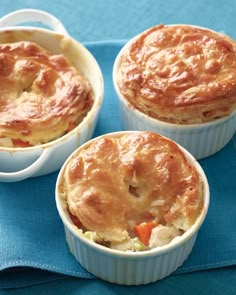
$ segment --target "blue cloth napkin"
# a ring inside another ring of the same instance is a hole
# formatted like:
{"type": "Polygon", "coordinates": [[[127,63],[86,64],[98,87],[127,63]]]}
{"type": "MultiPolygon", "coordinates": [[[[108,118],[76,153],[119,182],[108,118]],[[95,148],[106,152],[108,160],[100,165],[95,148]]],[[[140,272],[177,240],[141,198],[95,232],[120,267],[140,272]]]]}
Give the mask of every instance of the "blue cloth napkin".
{"type": "MultiPolygon", "coordinates": [[[[15,287],[28,285],[45,281],[57,279],[62,275],[93,279],[93,275],[84,270],[69,252],[64,236],[63,226],[56,209],[54,191],[58,172],[49,175],[30,179],[15,183],[0,183],[0,287],[15,287]]],[[[211,192],[211,200],[208,215],[199,233],[194,249],[186,262],[177,270],[176,274],[233,265],[236,264],[236,147],[236,135],[227,146],[215,155],[200,161],[203,168],[208,178],[211,192]]],[[[112,68],[114,59],[125,42],[99,42],[86,44],[87,48],[92,52],[100,65],[103,72],[105,83],[105,96],[94,137],[109,132],[122,130],[118,105],[112,82],[112,68]]]]}

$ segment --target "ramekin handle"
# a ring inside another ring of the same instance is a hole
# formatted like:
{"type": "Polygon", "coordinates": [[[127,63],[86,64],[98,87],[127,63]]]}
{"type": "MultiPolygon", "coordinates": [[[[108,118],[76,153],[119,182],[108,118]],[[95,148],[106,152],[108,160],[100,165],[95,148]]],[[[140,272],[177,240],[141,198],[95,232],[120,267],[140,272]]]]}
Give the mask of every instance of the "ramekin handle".
{"type": "Polygon", "coordinates": [[[15,182],[20,181],[33,176],[36,174],[49,158],[51,154],[51,150],[49,149],[45,149],[37,159],[31,164],[27,167],[21,170],[14,172],[0,172],[0,182],[15,182]]]}
{"type": "Polygon", "coordinates": [[[12,12],[0,18],[0,27],[10,27],[29,22],[38,23],[47,26],[55,31],[64,35],[69,35],[67,31],[63,25],[56,17],[49,13],[41,10],[35,9],[21,9],[12,12]]]}

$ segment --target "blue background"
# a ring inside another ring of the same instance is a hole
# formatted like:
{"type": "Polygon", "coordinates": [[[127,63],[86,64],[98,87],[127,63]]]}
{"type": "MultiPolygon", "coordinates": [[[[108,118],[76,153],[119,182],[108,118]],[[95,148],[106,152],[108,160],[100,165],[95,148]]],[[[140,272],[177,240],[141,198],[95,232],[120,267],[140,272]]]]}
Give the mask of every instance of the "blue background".
{"type": "MultiPolygon", "coordinates": [[[[105,55],[110,53],[105,51],[102,57],[99,50],[93,45],[94,41],[99,42],[98,46],[104,46],[103,41],[118,40],[126,40],[149,27],[159,23],[169,24],[186,23],[208,27],[214,30],[223,32],[236,39],[236,33],[235,29],[236,23],[236,1],[182,1],[178,0],[172,1],[142,0],[138,1],[130,0],[117,1],[113,0],[45,1],[27,0],[15,1],[1,0],[0,17],[14,10],[24,8],[38,8],[51,13],[61,20],[70,35],[87,46],[95,55],[104,68],[106,67],[105,55]]],[[[236,269],[232,264],[215,264],[215,269],[173,275],[159,282],[145,286],[131,287],[118,286],[95,279],[80,279],[69,276],[59,276],[52,272],[46,272],[39,269],[35,270],[29,268],[24,270],[16,268],[0,273],[0,281],[2,286],[19,286],[21,282],[25,282],[26,276],[32,282],[32,286],[10,289],[0,289],[0,294],[143,294],[147,292],[151,294],[209,294],[236,294],[236,269]],[[228,267],[218,268],[222,265],[228,267]]],[[[234,158],[226,160],[230,162],[231,175],[235,176],[235,148],[232,142],[226,149],[217,155],[219,161],[224,161],[225,153],[229,151],[234,158]]],[[[107,132],[120,127],[115,123],[107,126],[104,122],[106,118],[104,111],[100,117],[96,133],[107,132]]],[[[47,192],[47,186],[52,188],[56,173],[47,178],[42,178],[43,191],[47,192]]],[[[214,159],[210,158],[207,162],[202,162],[205,169],[214,168],[214,159]]],[[[107,78],[105,82],[105,94],[110,93],[112,86],[107,78]]],[[[114,108],[107,97],[106,108],[114,108]]],[[[228,219],[233,221],[232,226],[236,227],[235,215],[228,219]]],[[[230,245],[232,250],[230,254],[235,253],[236,243],[230,245]]],[[[18,184],[11,185],[12,191],[17,192],[18,184]]],[[[228,172],[225,164],[223,174],[226,178],[228,172]]],[[[27,191],[27,182],[19,186],[27,191]]],[[[224,186],[218,186],[221,194],[224,194],[224,186]]],[[[211,182],[215,181],[217,174],[213,172],[211,182]]],[[[220,204],[217,208],[217,214],[221,214],[220,204]]],[[[9,186],[2,186],[4,190],[8,192],[9,186]]],[[[225,249],[229,247],[226,239],[224,245],[225,249]]],[[[26,209],[24,207],[21,214],[23,218],[26,209]]],[[[230,187],[232,196],[235,185],[230,187]]],[[[118,42],[115,46],[116,47],[123,43],[118,42]]],[[[213,230],[217,231],[217,224],[213,230]]],[[[37,181],[32,180],[31,185],[37,181]]],[[[235,182],[235,177],[230,179],[235,182]]],[[[221,248],[223,254],[224,248],[221,248]]],[[[236,256],[230,258],[236,259],[236,256]]]]}

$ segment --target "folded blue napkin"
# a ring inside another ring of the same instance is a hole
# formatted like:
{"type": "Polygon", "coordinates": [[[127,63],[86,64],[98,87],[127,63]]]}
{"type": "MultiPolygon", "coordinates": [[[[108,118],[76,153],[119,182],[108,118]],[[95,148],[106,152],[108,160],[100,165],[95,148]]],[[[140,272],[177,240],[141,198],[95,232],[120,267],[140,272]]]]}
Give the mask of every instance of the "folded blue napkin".
{"type": "MultiPolygon", "coordinates": [[[[64,238],[64,229],[56,209],[54,191],[58,172],[49,175],[25,180],[21,182],[11,183],[0,183],[0,287],[15,287],[28,285],[45,281],[57,279],[62,275],[68,275],[76,277],[93,279],[95,277],[83,269],[70,253],[64,238]]],[[[211,200],[208,215],[199,233],[197,241],[191,254],[186,262],[177,270],[175,274],[233,265],[236,264],[236,183],[236,135],[227,146],[215,155],[200,161],[203,168],[208,178],[211,192],[211,200]]],[[[114,59],[125,42],[99,42],[99,43],[86,43],[87,48],[92,52],[100,65],[103,72],[105,83],[105,94],[104,101],[94,136],[110,132],[122,130],[116,97],[112,82],[112,68],[114,59]]]]}

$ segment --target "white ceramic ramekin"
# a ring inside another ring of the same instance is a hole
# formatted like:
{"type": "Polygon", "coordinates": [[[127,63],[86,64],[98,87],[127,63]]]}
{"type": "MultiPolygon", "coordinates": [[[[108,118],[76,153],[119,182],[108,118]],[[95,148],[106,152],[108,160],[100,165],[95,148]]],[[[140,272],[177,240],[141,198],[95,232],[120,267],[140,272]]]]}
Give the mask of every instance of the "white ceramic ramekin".
{"type": "Polygon", "coordinates": [[[94,96],[94,102],[92,107],[85,118],[77,127],[67,134],[56,140],[45,144],[32,147],[22,148],[12,148],[0,147],[0,181],[10,182],[15,181],[19,181],[32,176],[44,175],[55,171],[59,169],[70,154],[79,146],[91,138],[95,128],[102,103],[104,87],[103,77],[99,66],[97,62],[90,52],[81,44],[69,36],[66,30],[59,20],[50,14],[43,11],[31,9],[25,9],[13,12],[0,19],[0,43],[14,42],[23,40],[35,42],[55,54],[63,53],[70,62],[81,71],[88,80],[93,90],[94,96]],[[14,26],[17,24],[31,22],[41,23],[52,29],[24,26],[14,26]]]}
{"type": "Polygon", "coordinates": [[[121,93],[117,83],[117,74],[123,55],[137,37],[138,38],[142,33],[133,38],[125,44],[116,57],[113,68],[113,79],[114,87],[119,101],[122,124],[125,130],[149,130],[163,135],[177,142],[185,148],[197,159],[205,158],[214,154],[223,148],[231,139],[235,133],[236,129],[236,110],[231,115],[207,123],[183,125],[170,123],[162,121],[152,118],[133,107],[121,93]]]}
{"type": "MultiPolygon", "coordinates": [[[[80,264],[87,270],[99,278],[114,283],[128,285],[134,285],[147,284],[161,279],[169,275],[182,265],[192,250],[199,230],[206,216],[208,209],[210,196],[208,182],[203,170],[195,158],[187,151],[181,147],[187,158],[190,163],[195,166],[203,182],[204,195],[203,197],[204,203],[202,212],[192,227],[181,236],[174,239],[168,244],[148,251],[138,252],[124,252],[104,247],[89,240],[84,237],[81,232],[73,223],[68,213],[66,201],[60,194],[60,189],[64,174],[65,167],[70,160],[79,150],[87,148],[97,138],[94,138],[80,147],[69,157],[60,170],[57,181],[55,191],[57,208],[61,219],[64,225],[66,240],[70,250],[80,264]]],[[[134,132],[139,131],[125,131],[107,134],[101,136],[112,137],[118,137],[125,133],[134,132]]]]}

